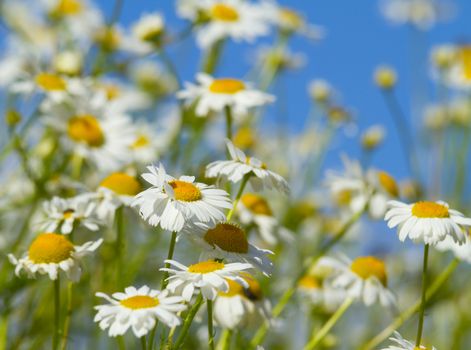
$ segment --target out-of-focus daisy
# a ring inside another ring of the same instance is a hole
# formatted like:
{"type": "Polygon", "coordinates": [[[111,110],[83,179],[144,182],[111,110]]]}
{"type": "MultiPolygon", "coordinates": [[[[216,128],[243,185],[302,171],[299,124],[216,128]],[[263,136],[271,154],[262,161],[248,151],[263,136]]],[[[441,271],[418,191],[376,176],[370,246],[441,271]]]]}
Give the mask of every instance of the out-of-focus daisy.
{"type": "Polygon", "coordinates": [[[153,226],[160,225],[163,229],[173,231],[181,231],[184,226],[196,222],[214,222],[224,220],[225,215],[222,210],[231,208],[231,203],[227,193],[220,189],[202,183],[194,182],[195,178],[190,176],[182,176],[177,179],[167,174],[163,165],[160,163],[159,167],[151,166],[148,167],[149,173],[145,173],[141,176],[152,185],[152,187],[138,194],[133,202],[133,206],[139,207],[140,215],[153,226]]]}
{"type": "Polygon", "coordinates": [[[76,76],[80,74],[82,70],[83,66],[83,62],[84,58],[83,59],[82,53],[75,50],[68,50],[60,52],[54,57],[53,62],[54,70],[60,74],[71,76],[76,76]]]}
{"type": "Polygon", "coordinates": [[[415,343],[405,340],[396,330],[393,337],[389,338],[394,344],[382,349],[383,350],[438,350],[434,347],[426,347],[422,345],[419,347],[416,346],[415,343]]]}
{"type": "Polygon", "coordinates": [[[159,135],[153,130],[152,125],[142,121],[143,122],[137,123],[135,139],[131,146],[132,153],[134,161],[140,164],[150,164],[157,161],[159,154],[165,144],[165,135],[159,135]]]}
{"type": "Polygon", "coordinates": [[[461,245],[457,243],[449,236],[448,236],[442,241],[438,243],[435,247],[437,250],[444,251],[450,251],[454,254],[456,258],[471,264],[471,238],[468,230],[466,237],[465,242],[461,245]]]}
{"type": "Polygon", "coordinates": [[[126,38],[123,44],[123,49],[131,51],[140,54],[148,54],[157,49],[161,44],[163,39],[165,27],[164,19],[160,13],[145,13],[141,17],[132,27],[130,36],[126,38]]]}
{"type": "Polygon", "coordinates": [[[198,45],[203,48],[209,47],[218,41],[225,38],[230,38],[236,41],[244,41],[253,42],[255,38],[269,34],[269,24],[261,6],[256,4],[239,0],[204,0],[202,1],[180,1],[178,11],[180,15],[199,24],[196,33],[198,45]]]}
{"type": "Polygon", "coordinates": [[[386,132],[383,126],[381,125],[373,125],[363,132],[361,136],[361,141],[362,147],[366,150],[370,151],[377,148],[377,147],[381,145],[384,140],[386,132]]]}
{"type": "Polygon", "coordinates": [[[206,176],[210,178],[222,177],[234,183],[240,182],[247,175],[251,175],[249,181],[254,190],[260,190],[266,187],[270,189],[274,188],[286,194],[289,194],[289,186],[285,179],[280,175],[268,169],[266,164],[254,157],[249,157],[241,150],[235,147],[230,140],[226,140],[226,145],[232,159],[228,160],[215,161],[207,165],[206,170],[206,176]]]}
{"type": "Polygon", "coordinates": [[[197,223],[186,228],[183,232],[189,239],[197,245],[202,248],[203,252],[201,254],[200,259],[222,259],[232,262],[243,261],[248,263],[261,271],[266,275],[270,275],[273,265],[272,261],[267,256],[274,253],[269,250],[261,249],[248,242],[245,231],[238,225],[228,222],[220,222],[215,225],[209,225],[201,223],[197,223]]]}
{"type": "Polygon", "coordinates": [[[24,257],[17,259],[11,254],[7,255],[12,264],[16,265],[15,272],[18,277],[23,269],[29,278],[35,278],[37,274],[47,274],[51,280],[57,279],[60,271],[64,271],[69,279],[73,281],[79,281],[81,273],[80,261],[83,257],[92,253],[100,246],[103,240],[91,241],[79,246],[75,246],[64,235],[53,233],[42,233],[35,238],[24,257]]]}
{"type": "Polygon", "coordinates": [[[210,112],[222,112],[225,107],[230,107],[235,116],[241,116],[246,115],[251,108],[258,107],[274,101],[274,97],[265,93],[252,88],[250,84],[241,80],[230,78],[222,78],[216,79],[205,73],[198,73],[196,77],[197,84],[185,82],[185,88],[177,93],[177,98],[184,99],[187,104],[191,104],[196,101],[196,107],[195,111],[197,116],[205,117],[210,112]]]}
{"type": "Polygon", "coordinates": [[[241,223],[245,225],[255,225],[263,241],[273,246],[279,243],[280,239],[283,241],[288,241],[293,238],[288,231],[281,226],[273,215],[272,211],[266,199],[257,194],[251,193],[244,193],[242,196],[238,205],[237,210],[241,223]]]}
{"type": "Polygon", "coordinates": [[[246,327],[255,327],[270,319],[270,304],[268,300],[264,298],[260,283],[247,273],[242,273],[241,276],[246,282],[247,286],[242,285],[229,279],[226,280],[229,286],[228,292],[219,292],[217,297],[214,302],[214,318],[217,324],[222,327],[228,329],[240,329],[246,327]]]}
{"type": "Polygon", "coordinates": [[[314,80],[309,84],[308,91],[313,100],[319,103],[325,103],[329,101],[332,96],[333,92],[333,90],[331,86],[326,80],[321,79],[318,79],[314,80]]]}
{"type": "Polygon", "coordinates": [[[147,286],[143,286],[138,289],[132,286],[125,288],[124,292],[114,293],[111,297],[103,293],[96,293],[96,296],[103,298],[109,302],[109,304],[95,306],[97,313],[93,321],[99,323],[99,327],[103,330],[108,329],[108,336],[114,337],[125,334],[131,328],[135,336],[139,338],[144,336],[154,328],[157,319],[168,327],[174,327],[181,324],[181,320],[176,314],[186,309],[186,306],[182,303],[183,298],[176,296],[168,296],[168,290],[159,291],[151,289],[147,286]]]}
{"type": "Polygon", "coordinates": [[[375,69],[374,76],[374,81],[379,88],[387,90],[393,89],[397,82],[397,74],[395,70],[391,67],[386,65],[382,65],[375,69]]]}
{"type": "Polygon", "coordinates": [[[89,230],[94,231],[98,231],[100,222],[94,215],[95,207],[94,203],[82,200],[78,197],[69,199],[55,197],[50,201],[48,201],[43,204],[43,209],[45,216],[44,220],[40,222],[40,230],[44,232],[56,232],[60,227],[60,232],[63,234],[70,234],[74,228],[74,226],[83,226],[89,230]]]}
{"type": "Polygon", "coordinates": [[[471,45],[465,45],[457,50],[456,59],[455,57],[454,63],[447,74],[445,78],[446,82],[450,85],[456,88],[461,89],[467,90],[471,89],[471,45]]]}
{"type": "Polygon", "coordinates": [[[400,241],[404,241],[407,237],[416,242],[422,242],[426,244],[434,245],[443,240],[448,236],[452,237],[453,241],[461,244],[465,242],[466,236],[465,229],[471,226],[471,218],[468,218],[458,211],[449,208],[448,203],[441,201],[434,202],[424,201],[420,201],[412,204],[408,204],[397,201],[390,201],[388,204],[390,209],[386,213],[385,218],[390,228],[398,227],[398,235],[400,241]]]}
{"type": "Polygon", "coordinates": [[[129,73],[133,81],[137,86],[140,89],[151,96],[162,97],[175,92],[178,88],[178,83],[174,77],[157,62],[149,60],[139,60],[131,65],[129,73]]]}
{"type": "Polygon", "coordinates": [[[387,287],[387,275],[386,266],[384,262],[376,257],[368,256],[359,257],[352,261],[346,257],[342,257],[338,259],[328,257],[322,258],[318,265],[332,268],[331,282],[333,287],[344,289],[350,297],[363,301],[365,305],[369,306],[377,302],[386,307],[394,307],[396,303],[395,297],[387,287]]]}
{"type": "Polygon", "coordinates": [[[252,264],[240,263],[225,263],[213,260],[202,261],[188,266],[188,267],[174,260],[166,260],[164,261],[178,269],[168,268],[161,268],[162,271],[167,271],[170,275],[168,281],[167,289],[174,293],[178,290],[186,301],[190,301],[195,289],[199,289],[206,300],[214,300],[219,291],[228,292],[229,286],[227,279],[235,281],[243,285],[246,284],[245,280],[239,276],[241,272],[252,268],[252,264]]]}
{"type": "Polygon", "coordinates": [[[297,289],[301,297],[305,298],[311,304],[316,307],[320,307],[324,309],[328,312],[334,312],[340,306],[347,296],[347,292],[342,288],[334,288],[329,280],[324,278],[320,278],[312,274],[307,274],[300,279],[297,286],[297,289]]]}
{"type": "Polygon", "coordinates": [[[35,74],[30,74],[24,71],[22,75],[16,82],[11,85],[11,91],[15,93],[20,93],[26,95],[28,97],[34,93],[42,93],[46,95],[51,99],[57,102],[65,100],[68,96],[69,80],[68,78],[53,72],[38,72],[35,74]]]}

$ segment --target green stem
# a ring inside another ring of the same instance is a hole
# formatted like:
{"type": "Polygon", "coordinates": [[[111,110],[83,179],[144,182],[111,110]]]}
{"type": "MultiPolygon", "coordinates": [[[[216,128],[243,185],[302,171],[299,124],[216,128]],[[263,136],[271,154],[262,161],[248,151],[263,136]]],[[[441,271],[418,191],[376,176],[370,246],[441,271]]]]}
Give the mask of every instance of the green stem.
{"type": "Polygon", "coordinates": [[[242,195],[248,181],[251,175],[251,173],[247,174],[246,174],[242,180],[242,181],[235,199],[234,200],[232,209],[231,209],[227,215],[227,221],[230,221],[234,213],[242,195]]]}
{"type": "Polygon", "coordinates": [[[344,302],[317,333],[313,332],[311,339],[308,343],[304,348],[304,350],[311,350],[315,348],[320,343],[333,327],[340,319],[343,315],[353,303],[353,298],[346,298],[344,302]]]}
{"type": "Polygon", "coordinates": [[[206,303],[207,303],[207,315],[208,321],[207,319],[208,335],[208,347],[210,350],[214,350],[214,339],[213,320],[213,303],[212,301],[208,299],[206,303]]]}
{"type": "Polygon", "coordinates": [[[421,303],[419,317],[419,321],[416,340],[416,347],[420,348],[423,329],[424,319],[425,310],[426,306],[427,273],[428,258],[429,252],[429,246],[427,243],[424,247],[423,261],[422,280],[422,286],[421,303]]]}
{"type": "Polygon", "coordinates": [[[119,350],[125,350],[126,346],[125,348],[125,344],[124,337],[122,336],[118,336],[117,338],[118,346],[119,350]]]}
{"type": "Polygon", "coordinates": [[[70,321],[71,321],[73,302],[72,304],[73,292],[73,282],[68,282],[67,291],[67,306],[66,317],[64,323],[64,327],[62,337],[62,343],[61,348],[62,350],[66,350],[67,347],[68,335],[70,327],[70,321]]]}
{"type": "Polygon", "coordinates": [[[211,75],[214,74],[217,64],[221,55],[224,44],[224,39],[222,39],[213,44],[209,50],[203,64],[203,69],[202,71],[206,73],[211,75]]]}
{"type": "Polygon", "coordinates": [[[179,335],[176,342],[175,341],[174,349],[177,350],[182,346],[185,339],[188,333],[191,324],[196,314],[200,308],[203,302],[203,299],[201,294],[200,294],[197,299],[195,303],[189,311],[186,317],[183,325],[179,335]]]}
{"type": "Polygon", "coordinates": [[[230,349],[232,334],[233,334],[233,330],[229,329],[225,329],[221,335],[217,346],[217,350],[228,350],[230,349]]]}
{"type": "Polygon", "coordinates": [[[116,256],[117,260],[116,271],[116,285],[121,289],[124,283],[122,281],[124,273],[123,269],[124,265],[123,260],[124,256],[125,244],[124,220],[123,213],[124,208],[121,205],[116,211],[116,256]]]}
{"type": "Polygon", "coordinates": [[[60,336],[60,281],[60,276],[58,275],[56,279],[55,281],[54,279],[54,334],[53,338],[52,349],[54,350],[58,349],[59,342],[60,336]]]}
{"type": "Polygon", "coordinates": [[[147,350],[146,338],[147,337],[143,336],[140,338],[141,346],[142,350],[147,350]]]}
{"type": "MultiPolygon", "coordinates": [[[[393,322],[360,348],[362,350],[371,350],[375,348],[379,345],[393,333],[397,329],[413,316],[419,309],[421,305],[421,300],[417,300],[414,304],[400,314],[399,316],[395,318],[393,322]]],[[[430,300],[437,292],[446,282],[457,267],[461,261],[455,258],[439,276],[435,280],[427,291],[426,296],[426,301],[430,300]]]]}
{"type": "Polygon", "coordinates": [[[232,130],[232,111],[230,106],[225,106],[224,111],[225,109],[226,123],[226,138],[232,141],[232,135],[233,137],[232,130]]]}

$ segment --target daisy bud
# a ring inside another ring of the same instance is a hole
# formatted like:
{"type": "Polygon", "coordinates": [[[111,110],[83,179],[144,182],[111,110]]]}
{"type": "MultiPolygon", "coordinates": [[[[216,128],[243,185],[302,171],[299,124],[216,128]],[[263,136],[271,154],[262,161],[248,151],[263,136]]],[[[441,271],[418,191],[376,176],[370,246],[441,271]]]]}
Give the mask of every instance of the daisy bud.
{"type": "Polygon", "coordinates": [[[18,124],[21,120],[22,119],[20,114],[18,111],[11,109],[7,111],[5,115],[5,121],[8,126],[13,127],[18,124]]]}
{"type": "Polygon", "coordinates": [[[381,66],[376,69],[376,70],[374,74],[374,78],[376,85],[382,89],[387,89],[385,90],[391,89],[395,86],[397,81],[397,77],[396,73],[393,68],[392,68],[388,66],[381,66]]]}
{"type": "Polygon", "coordinates": [[[376,148],[383,142],[385,135],[385,131],[383,127],[379,125],[374,125],[366,130],[361,137],[361,144],[364,149],[368,151],[370,151],[376,148]]]}

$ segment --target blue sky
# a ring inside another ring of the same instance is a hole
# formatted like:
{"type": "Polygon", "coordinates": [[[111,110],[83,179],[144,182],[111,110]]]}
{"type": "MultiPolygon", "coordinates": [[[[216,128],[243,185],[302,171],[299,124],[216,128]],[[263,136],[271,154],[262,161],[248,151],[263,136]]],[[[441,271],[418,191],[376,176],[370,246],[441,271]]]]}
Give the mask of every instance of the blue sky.
{"type": "MultiPolygon", "coordinates": [[[[337,0],[286,0],[281,3],[301,11],[313,23],[323,26],[327,31],[325,39],[317,43],[313,43],[304,38],[296,38],[290,46],[294,52],[303,52],[308,60],[306,66],[300,71],[291,73],[283,79],[283,87],[276,91],[283,92],[283,99],[290,125],[293,130],[299,130],[309,110],[309,101],[306,91],[307,84],[314,78],[323,78],[328,80],[338,91],[344,104],[353,110],[361,130],[372,124],[379,123],[386,125],[388,133],[384,147],[375,154],[373,164],[389,171],[400,178],[406,175],[404,160],[400,152],[398,140],[383,100],[372,82],[372,73],[377,64],[386,63],[392,65],[398,72],[400,82],[397,91],[401,103],[410,118],[411,78],[417,76],[425,81],[427,72],[427,54],[429,48],[435,44],[468,40],[471,30],[470,18],[471,12],[471,0],[456,0],[457,14],[451,21],[440,23],[431,30],[422,35],[423,48],[418,47],[412,36],[413,32],[408,26],[397,26],[387,23],[380,13],[378,1],[366,0],[359,1],[337,0]],[[421,55],[421,63],[417,64],[416,54],[421,55]]],[[[139,17],[142,12],[160,11],[164,14],[169,26],[177,30],[183,28],[184,23],[175,16],[174,1],[141,0],[137,1],[124,0],[122,23],[126,25],[139,17]]],[[[224,64],[217,70],[219,75],[232,76],[242,76],[250,70],[249,58],[254,50],[254,46],[239,44],[230,44],[226,48],[223,58],[224,64]]],[[[178,47],[172,49],[170,53],[178,67],[182,67],[182,78],[191,81],[198,68],[201,54],[195,47],[193,41],[189,40],[178,47]]],[[[331,165],[339,165],[338,149],[347,149],[350,154],[357,155],[356,141],[346,141],[342,139],[327,160],[331,165]]],[[[110,0],[99,0],[99,4],[108,14],[113,4],[110,0]]],[[[424,86],[426,99],[430,99],[434,94],[429,84],[424,86]]],[[[272,42],[271,37],[258,42],[272,42]]]]}

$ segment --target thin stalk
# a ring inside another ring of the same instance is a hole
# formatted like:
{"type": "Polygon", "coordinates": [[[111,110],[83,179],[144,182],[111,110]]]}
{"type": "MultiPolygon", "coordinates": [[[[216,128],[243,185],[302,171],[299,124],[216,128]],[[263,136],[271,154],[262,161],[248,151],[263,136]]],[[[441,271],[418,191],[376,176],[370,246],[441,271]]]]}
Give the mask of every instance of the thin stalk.
{"type": "MultiPolygon", "coordinates": [[[[421,301],[419,298],[414,304],[404,311],[397,317],[396,317],[392,323],[385,328],[373,338],[365,344],[359,349],[363,350],[370,350],[374,349],[390,336],[391,334],[408,320],[418,311],[421,305],[421,301]]],[[[457,267],[461,261],[455,258],[440,274],[431,285],[426,294],[426,301],[430,300],[437,292],[446,282],[457,267]]]]}
{"type": "Polygon", "coordinates": [[[427,270],[429,250],[429,245],[425,243],[424,250],[423,259],[422,282],[422,286],[421,303],[419,315],[419,321],[416,340],[416,347],[420,348],[423,329],[425,309],[426,307],[426,300],[427,278],[427,270]]]}
{"type": "Polygon", "coordinates": [[[72,309],[73,305],[72,301],[73,297],[73,282],[68,282],[67,291],[67,308],[62,337],[62,341],[61,350],[66,350],[67,348],[68,334],[69,332],[72,313],[72,309]]]}
{"type": "Polygon", "coordinates": [[[122,280],[124,263],[123,264],[125,245],[125,236],[123,210],[124,210],[123,205],[116,210],[116,256],[117,260],[116,271],[116,285],[121,288],[124,285],[122,280]]]}
{"type": "Polygon", "coordinates": [[[232,209],[231,209],[227,215],[227,221],[230,221],[234,213],[242,195],[248,181],[251,175],[250,173],[248,174],[246,174],[242,180],[242,181],[237,194],[234,200],[232,209]]]}
{"type": "Polygon", "coordinates": [[[204,60],[203,67],[202,71],[208,74],[212,75],[215,71],[215,70],[220,58],[225,41],[222,39],[213,44],[207,53],[205,58],[204,60]]]}
{"type": "Polygon", "coordinates": [[[233,330],[229,329],[225,329],[221,335],[217,346],[217,350],[228,350],[230,349],[232,334],[233,336],[233,330]]]}
{"type": "Polygon", "coordinates": [[[53,350],[57,350],[58,348],[61,331],[60,330],[60,312],[61,314],[60,307],[60,276],[58,275],[56,279],[55,281],[54,279],[54,333],[53,337],[52,348],[53,350]]]}
{"type": "Polygon", "coordinates": [[[195,303],[189,311],[184,321],[182,328],[176,341],[174,347],[175,350],[177,350],[182,346],[187,335],[192,322],[196,314],[200,308],[203,302],[203,299],[201,294],[200,294],[197,299],[195,303]]]}
{"type": "Polygon", "coordinates": [[[210,350],[214,350],[214,340],[213,319],[213,301],[208,299],[206,303],[207,303],[207,318],[208,338],[208,347],[210,350]]]}
{"type": "Polygon", "coordinates": [[[142,350],[147,350],[146,338],[147,337],[143,336],[141,337],[140,338],[141,346],[142,350]]]}
{"type": "Polygon", "coordinates": [[[346,298],[344,302],[317,333],[313,332],[311,339],[308,343],[304,348],[304,350],[311,350],[316,348],[333,327],[340,319],[353,303],[353,298],[346,298]]]}
{"type": "Polygon", "coordinates": [[[122,336],[118,336],[117,338],[118,346],[119,350],[125,350],[126,346],[125,345],[124,337],[122,336]]]}
{"type": "Polygon", "coordinates": [[[225,111],[226,121],[226,138],[232,141],[233,132],[232,134],[232,119],[233,121],[232,115],[232,111],[230,106],[225,106],[224,111],[225,111]]]}

